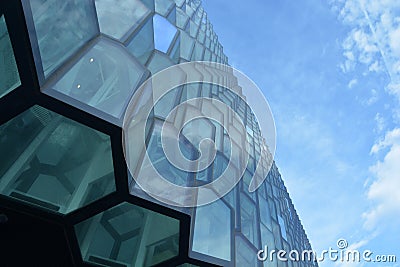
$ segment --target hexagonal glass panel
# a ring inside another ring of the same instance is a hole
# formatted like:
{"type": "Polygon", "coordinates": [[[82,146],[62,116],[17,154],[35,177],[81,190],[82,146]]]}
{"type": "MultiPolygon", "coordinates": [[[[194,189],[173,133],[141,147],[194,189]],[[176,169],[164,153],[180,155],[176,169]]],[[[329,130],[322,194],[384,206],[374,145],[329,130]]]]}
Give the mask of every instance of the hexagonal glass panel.
{"type": "Polygon", "coordinates": [[[0,126],[0,151],[8,151],[3,154],[0,163],[0,193],[56,212],[65,213],[78,209],[114,191],[115,187],[110,137],[104,134],[39,106],[35,106],[0,126]]]}
{"type": "Polygon", "coordinates": [[[5,19],[3,15],[0,18],[0,98],[16,88],[21,85],[20,79],[15,59],[7,27],[5,19]]]}
{"type": "MultiPolygon", "coordinates": [[[[129,101],[135,90],[144,77],[145,71],[141,64],[134,59],[121,45],[105,39],[101,38],[98,43],[91,48],[52,88],[61,93],[108,114],[116,118],[121,118],[129,101]]],[[[62,98],[63,101],[70,102],[67,98],[62,98]]]]}
{"type": "Polygon", "coordinates": [[[179,220],[146,209],[129,203],[122,203],[76,225],[75,229],[83,260],[89,262],[107,266],[150,266],[161,263],[178,255],[179,253],[179,238],[180,224],[179,220]]]}
{"type": "Polygon", "coordinates": [[[137,0],[95,0],[96,10],[99,22],[100,30],[103,33],[119,40],[125,39],[127,35],[133,31],[151,12],[141,1],[137,0]]]}
{"type": "Polygon", "coordinates": [[[156,49],[166,54],[177,32],[177,30],[168,20],[161,16],[157,14],[153,17],[154,32],[154,36],[155,48],[156,49]]]}
{"type": "Polygon", "coordinates": [[[95,5],[90,1],[81,1],[75,0],[71,1],[57,0],[31,0],[29,3],[31,8],[34,26],[36,33],[36,38],[38,42],[41,62],[45,78],[57,68],[69,57],[73,54],[87,42],[98,34],[98,23],[96,19],[95,5]]]}

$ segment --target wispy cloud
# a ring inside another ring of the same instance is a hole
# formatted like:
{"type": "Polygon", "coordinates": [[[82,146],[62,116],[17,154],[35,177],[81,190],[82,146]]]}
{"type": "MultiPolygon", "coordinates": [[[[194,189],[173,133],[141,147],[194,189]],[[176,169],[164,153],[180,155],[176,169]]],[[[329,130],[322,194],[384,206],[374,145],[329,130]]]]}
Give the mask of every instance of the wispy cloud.
{"type": "Polygon", "coordinates": [[[354,87],[356,84],[357,86],[358,80],[355,78],[351,80],[350,81],[348,84],[348,88],[350,88],[350,89],[354,87]]]}
{"type": "Polygon", "coordinates": [[[382,83],[380,88],[365,88],[371,92],[369,98],[361,101],[367,107],[377,102],[382,95],[393,96],[398,105],[392,109],[392,114],[388,114],[387,110],[381,110],[375,113],[375,126],[374,133],[379,136],[377,141],[371,145],[370,156],[376,158],[375,162],[368,168],[372,176],[365,186],[365,194],[370,203],[370,207],[362,214],[366,231],[384,227],[386,221],[396,220],[400,211],[400,196],[397,191],[400,186],[400,128],[395,121],[388,121],[400,115],[400,0],[331,0],[330,3],[333,10],[338,14],[338,18],[350,29],[342,43],[343,53],[343,61],[339,68],[345,73],[352,73],[353,79],[358,79],[358,85],[362,84],[361,78],[354,74],[361,71],[365,77],[376,75],[389,78],[382,83]],[[385,133],[388,125],[392,125],[391,129],[385,133]]]}

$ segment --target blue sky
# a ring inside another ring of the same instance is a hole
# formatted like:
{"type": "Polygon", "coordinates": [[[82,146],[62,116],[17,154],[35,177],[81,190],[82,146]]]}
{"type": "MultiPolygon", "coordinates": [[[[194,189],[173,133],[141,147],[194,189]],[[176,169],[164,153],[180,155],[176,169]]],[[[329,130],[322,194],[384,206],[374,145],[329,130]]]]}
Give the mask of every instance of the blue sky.
{"type": "MultiPolygon", "coordinates": [[[[318,251],[331,247],[336,248],[336,241],[340,238],[345,238],[353,249],[370,250],[377,254],[395,254],[400,261],[400,124],[400,0],[301,0],[246,0],[203,0],[203,5],[212,23],[231,65],[247,74],[263,91],[271,107],[277,127],[277,147],[275,159],[314,249],[318,251]]],[[[326,261],[319,266],[400,266],[395,264],[334,264],[326,261]]]]}

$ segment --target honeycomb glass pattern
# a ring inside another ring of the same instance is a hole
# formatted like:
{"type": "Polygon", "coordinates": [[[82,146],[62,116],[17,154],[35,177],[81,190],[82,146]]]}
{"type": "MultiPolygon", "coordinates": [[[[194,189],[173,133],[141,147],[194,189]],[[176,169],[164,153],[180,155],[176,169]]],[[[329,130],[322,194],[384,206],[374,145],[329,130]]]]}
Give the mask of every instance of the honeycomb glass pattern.
{"type": "MultiPolygon", "coordinates": [[[[145,193],[133,178],[146,177],[145,148],[138,138],[126,145],[136,169],[126,177],[116,177],[127,180],[129,194],[156,205],[163,205],[191,216],[190,235],[184,237],[190,248],[178,247],[179,233],[179,221],[130,204],[127,194],[122,194],[124,203],[107,210],[98,209],[96,215],[76,225],[75,229],[84,261],[107,266],[150,266],[187,253],[175,265],[187,262],[204,262],[225,266],[263,266],[255,257],[259,248],[309,250],[311,247],[275,162],[268,173],[263,162],[265,182],[254,192],[249,192],[249,185],[265,142],[251,108],[241,98],[243,94],[236,78],[222,68],[199,73],[225,86],[198,83],[182,86],[170,92],[155,105],[149,117],[143,111],[153,104],[153,87],[149,85],[132,108],[137,118],[129,127],[135,135],[145,135],[147,149],[157,170],[165,174],[167,180],[178,185],[195,186],[210,183],[226,170],[229,155],[243,149],[246,140],[250,143],[248,150],[250,157],[241,180],[226,196],[211,204],[193,208],[177,208],[161,203],[145,193]],[[235,111],[245,125],[246,133],[241,135],[237,121],[229,116],[227,110],[205,101],[196,102],[167,126],[173,131],[180,129],[179,144],[182,154],[190,160],[199,156],[199,140],[206,138],[214,141],[217,149],[215,162],[201,172],[193,173],[177,170],[166,158],[161,148],[160,129],[170,111],[179,104],[196,97],[204,97],[223,102],[235,111]],[[183,126],[181,122],[192,114],[200,114],[210,111],[220,121],[228,121],[228,131],[212,120],[200,119],[183,126]],[[241,137],[235,142],[229,139],[228,132],[241,137]],[[223,87],[235,88],[234,94],[223,87]]],[[[24,0],[24,10],[39,75],[41,93],[64,102],[96,117],[99,125],[110,122],[119,128],[128,103],[140,84],[151,75],[176,64],[192,61],[211,61],[228,65],[228,59],[208,17],[199,0],[24,0]]],[[[0,151],[9,151],[8,155],[2,154],[0,164],[0,193],[60,213],[68,213],[114,191],[115,187],[110,137],[42,108],[35,106],[0,127],[0,151]]],[[[235,176],[243,166],[242,158],[232,158],[233,166],[228,175],[235,176]]],[[[11,79],[8,85],[0,89],[0,96],[18,85],[19,79],[11,79]]],[[[312,262],[296,262],[293,267],[309,267],[318,265],[312,262]]],[[[291,263],[267,262],[265,266],[291,266],[291,263]]],[[[188,198],[196,204],[196,196],[181,194],[175,199],[188,198]]],[[[187,74],[183,72],[172,78],[179,80],[187,74]]],[[[163,196],[174,192],[158,192],[163,196]]],[[[8,58],[7,64],[15,66],[8,58]]],[[[1,38],[1,47],[6,43],[1,38]]]]}
{"type": "Polygon", "coordinates": [[[0,126],[0,151],[7,151],[7,155],[2,153],[0,164],[0,193],[7,196],[56,212],[64,214],[84,206],[114,191],[115,187],[111,150],[110,137],[104,134],[38,106],[34,106],[8,122],[0,126]]]}
{"type": "Polygon", "coordinates": [[[21,84],[17,67],[9,35],[7,28],[6,22],[3,14],[0,18],[0,98],[16,88],[21,84]]]}
{"type": "Polygon", "coordinates": [[[76,225],[75,230],[83,259],[87,262],[108,266],[151,266],[161,263],[178,255],[179,249],[179,230],[180,225],[179,220],[154,212],[132,204],[125,202],[101,213],[76,225]]]}
{"type": "Polygon", "coordinates": [[[60,0],[31,0],[29,2],[39,49],[42,69],[46,78],[67,59],[86,43],[98,34],[98,23],[96,19],[96,14],[94,4],[90,1],[72,0],[68,1],[60,0]]]}

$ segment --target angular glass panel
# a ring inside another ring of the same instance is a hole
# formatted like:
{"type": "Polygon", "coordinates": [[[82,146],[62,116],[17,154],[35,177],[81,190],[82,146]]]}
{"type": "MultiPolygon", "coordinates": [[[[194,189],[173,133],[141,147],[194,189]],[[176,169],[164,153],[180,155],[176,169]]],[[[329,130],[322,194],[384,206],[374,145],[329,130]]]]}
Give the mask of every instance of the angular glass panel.
{"type": "Polygon", "coordinates": [[[20,79],[12,47],[4,16],[1,16],[0,19],[0,98],[16,88],[21,85],[20,79]]]}
{"type": "Polygon", "coordinates": [[[186,13],[181,10],[182,9],[178,9],[180,8],[176,9],[176,26],[181,29],[183,30],[187,24],[189,18],[186,13]]]}
{"type": "Polygon", "coordinates": [[[173,65],[174,65],[174,62],[166,55],[156,50],[155,50],[149,62],[148,63],[148,69],[152,72],[150,73],[154,74],[164,69],[173,65]]]}
{"type": "Polygon", "coordinates": [[[193,232],[192,251],[229,261],[231,260],[231,247],[233,222],[231,222],[231,209],[220,199],[212,203],[196,208],[194,227],[191,228],[193,232]]]}
{"type": "Polygon", "coordinates": [[[155,104],[154,109],[154,115],[159,118],[166,119],[168,115],[176,105],[178,103],[178,99],[180,94],[180,88],[174,88],[161,97],[161,99],[155,104]]]}
{"type": "Polygon", "coordinates": [[[179,62],[180,52],[180,40],[179,35],[175,40],[173,45],[169,52],[169,55],[173,62],[177,64],[179,62]]]}
{"type": "Polygon", "coordinates": [[[226,169],[228,165],[229,161],[222,153],[217,152],[213,165],[213,180],[215,180],[223,174],[226,169]]]}
{"type": "Polygon", "coordinates": [[[271,215],[269,206],[267,200],[261,197],[259,197],[260,218],[261,221],[265,226],[271,230],[272,230],[271,219],[271,215]]]}
{"type": "Polygon", "coordinates": [[[181,46],[180,47],[180,57],[186,59],[186,60],[190,60],[191,59],[194,47],[194,42],[195,42],[186,32],[182,31],[180,33],[181,46]]]}
{"type": "Polygon", "coordinates": [[[0,151],[7,151],[7,155],[3,156],[0,165],[0,193],[56,212],[67,213],[90,203],[116,190],[115,189],[111,144],[109,136],[38,106],[34,106],[27,111],[21,114],[0,127],[0,151]]]}
{"type": "Polygon", "coordinates": [[[249,190],[249,186],[251,181],[253,177],[250,172],[249,172],[246,168],[242,178],[243,184],[242,191],[248,195],[251,199],[255,201],[256,200],[256,196],[255,192],[250,192],[249,190]]]}
{"type": "Polygon", "coordinates": [[[242,232],[254,246],[259,247],[259,240],[258,231],[259,223],[257,219],[257,212],[255,204],[244,194],[242,193],[240,194],[241,220],[241,230],[242,232]]]}
{"type": "Polygon", "coordinates": [[[168,20],[161,16],[157,14],[153,17],[154,33],[154,37],[155,49],[156,49],[166,54],[177,32],[177,30],[168,20]]]}
{"type": "Polygon", "coordinates": [[[177,7],[181,7],[185,2],[185,0],[174,0],[174,2],[175,2],[177,7]]]}
{"type": "Polygon", "coordinates": [[[153,19],[149,18],[141,27],[136,33],[130,42],[128,43],[127,48],[144,66],[155,48],[154,44],[153,19]]]}
{"type": "Polygon", "coordinates": [[[95,0],[97,15],[99,21],[100,31],[103,33],[120,40],[128,33],[133,31],[151,12],[140,0],[95,0]]]}
{"type": "Polygon", "coordinates": [[[84,261],[107,266],[150,266],[161,263],[178,255],[179,251],[179,220],[151,211],[129,203],[122,203],[76,225],[75,229],[81,252],[84,261]]]}
{"type": "MultiPolygon", "coordinates": [[[[190,181],[193,179],[191,174],[176,167],[168,161],[164,153],[163,146],[161,138],[161,133],[162,125],[161,121],[157,120],[155,122],[154,129],[151,136],[147,150],[147,152],[154,167],[165,179],[177,185],[186,186],[190,185],[190,181]]],[[[179,142],[180,149],[183,155],[188,159],[192,160],[195,158],[197,150],[187,141],[185,139],[181,138],[179,142]]],[[[166,125],[166,127],[173,127],[173,125],[166,125]]],[[[176,140],[171,140],[171,142],[176,142],[176,140]]]]}
{"type": "Polygon", "coordinates": [[[246,241],[241,235],[236,235],[235,239],[236,259],[236,266],[257,267],[258,265],[257,253],[258,251],[253,247],[249,244],[246,241]]]}
{"type": "Polygon", "coordinates": [[[83,1],[75,0],[71,1],[59,0],[31,0],[30,2],[33,17],[43,70],[46,78],[68,58],[86,43],[98,34],[98,25],[95,8],[91,1],[83,1]]]}
{"type": "Polygon", "coordinates": [[[280,226],[282,236],[286,241],[288,240],[287,237],[285,223],[283,219],[279,214],[278,216],[278,222],[280,226]]]}
{"type": "Polygon", "coordinates": [[[168,0],[154,0],[155,2],[155,11],[159,14],[165,17],[167,17],[167,16],[175,6],[175,5],[174,1],[168,0]]]}
{"type": "Polygon", "coordinates": [[[262,248],[265,251],[269,250],[268,251],[267,258],[263,265],[265,267],[277,267],[279,263],[280,264],[283,262],[278,261],[275,254],[272,259],[271,259],[269,254],[271,250],[276,250],[276,248],[274,238],[274,234],[270,231],[263,225],[261,224],[260,228],[261,232],[261,236],[262,248]]]}
{"type": "Polygon", "coordinates": [[[102,38],[99,42],[95,45],[54,85],[54,89],[70,97],[104,112],[116,118],[121,118],[129,101],[131,96],[141,81],[145,71],[143,67],[120,45],[102,38]]]}

